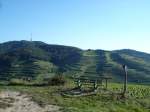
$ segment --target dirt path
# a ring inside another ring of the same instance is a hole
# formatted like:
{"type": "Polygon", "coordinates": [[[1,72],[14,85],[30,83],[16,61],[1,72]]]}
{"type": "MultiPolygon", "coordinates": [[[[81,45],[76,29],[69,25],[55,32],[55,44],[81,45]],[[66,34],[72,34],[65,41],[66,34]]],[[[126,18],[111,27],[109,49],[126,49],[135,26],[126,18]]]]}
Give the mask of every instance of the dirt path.
{"type": "Polygon", "coordinates": [[[6,91],[2,91],[4,92],[0,92],[0,112],[60,112],[59,109],[60,111],[60,107],[52,105],[47,105],[44,107],[40,107],[38,104],[31,100],[31,98],[29,96],[22,94],[18,92],[6,91]]]}

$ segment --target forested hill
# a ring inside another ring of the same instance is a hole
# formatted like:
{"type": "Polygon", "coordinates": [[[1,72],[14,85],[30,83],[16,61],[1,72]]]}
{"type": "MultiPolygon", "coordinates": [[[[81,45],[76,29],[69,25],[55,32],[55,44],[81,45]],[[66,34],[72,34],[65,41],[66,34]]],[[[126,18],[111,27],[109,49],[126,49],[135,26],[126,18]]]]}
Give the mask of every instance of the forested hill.
{"type": "Polygon", "coordinates": [[[143,83],[150,82],[150,54],[145,53],[127,49],[121,50],[112,51],[96,50],[84,50],[74,47],[58,45],[51,45],[38,41],[10,41],[12,42],[8,42],[0,44],[0,79],[2,80],[6,80],[24,78],[29,77],[33,79],[34,80],[42,80],[45,78],[53,76],[57,74],[62,74],[70,76],[76,76],[87,75],[85,76],[94,75],[109,75],[113,77],[113,81],[122,81],[123,77],[123,74],[122,65],[125,64],[128,66],[128,78],[130,82],[141,82],[143,83]]]}

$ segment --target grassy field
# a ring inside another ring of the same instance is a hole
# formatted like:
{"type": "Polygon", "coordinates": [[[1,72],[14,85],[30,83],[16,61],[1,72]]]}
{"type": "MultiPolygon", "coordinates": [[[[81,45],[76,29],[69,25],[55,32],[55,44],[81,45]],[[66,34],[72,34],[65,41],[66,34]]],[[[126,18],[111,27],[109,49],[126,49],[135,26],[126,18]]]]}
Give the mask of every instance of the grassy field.
{"type": "Polygon", "coordinates": [[[75,87],[74,83],[70,81],[65,85],[63,86],[47,86],[43,87],[29,86],[0,86],[0,90],[8,90],[19,91],[30,95],[34,101],[35,101],[40,105],[49,104],[58,105],[62,107],[64,112],[150,112],[150,88],[149,86],[139,85],[130,84],[128,87],[128,91],[129,91],[127,95],[128,96],[126,100],[118,98],[116,93],[120,92],[122,87],[122,84],[112,83],[109,84],[109,88],[108,88],[111,92],[112,90],[114,94],[109,94],[111,93],[102,91],[99,89],[98,93],[95,95],[80,97],[63,97],[61,94],[62,91],[75,87]]]}

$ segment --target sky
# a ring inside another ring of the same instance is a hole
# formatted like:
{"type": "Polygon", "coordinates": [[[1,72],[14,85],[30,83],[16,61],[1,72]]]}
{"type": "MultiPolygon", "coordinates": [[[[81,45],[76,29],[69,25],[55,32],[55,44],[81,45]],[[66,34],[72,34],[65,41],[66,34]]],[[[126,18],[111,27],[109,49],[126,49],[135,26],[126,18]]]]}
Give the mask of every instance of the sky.
{"type": "Polygon", "coordinates": [[[84,49],[102,49],[106,50],[127,49],[133,49],[145,52],[150,53],[150,0],[0,0],[0,44],[7,41],[20,40],[30,40],[32,33],[32,40],[37,41],[41,41],[45,42],[49,44],[56,44],[72,46],[78,47],[84,49]]]}

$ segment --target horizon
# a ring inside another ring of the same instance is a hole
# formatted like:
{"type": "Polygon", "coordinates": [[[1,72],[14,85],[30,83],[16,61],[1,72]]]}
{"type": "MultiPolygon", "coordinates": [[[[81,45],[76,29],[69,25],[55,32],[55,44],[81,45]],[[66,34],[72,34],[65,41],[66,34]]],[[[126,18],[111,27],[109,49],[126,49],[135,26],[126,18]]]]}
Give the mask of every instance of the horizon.
{"type": "Polygon", "coordinates": [[[139,52],[144,52],[142,53],[150,54],[150,53],[141,51],[134,49],[126,48],[120,49],[116,49],[110,50],[98,48],[96,49],[87,48],[89,49],[83,49],[77,46],[72,46],[60,44],[52,44],[45,42],[41,41],[37,41],[25,40],[11,40],[13,41],[8,41],[0,43],[1,44],[9,42],[19,42],[23,41],[32,42],[42,42],[49,45],[55,45],[62,46],[73,47],[78,48],[82,50],[98,50],[111,51],[124,50],[131,50],[139,52]]]}
{"type": "Polygon", "coordinates": [[[149,4],[150,4],[150,0],[127,0],[123,1],[115,0],[114,1],[110,0],[105,1],[99,0],[75,0],[77,1],[69,0],[47,0],[43,1],[39,0],[28,0],[24,1],[16,0],[0,0],[0,35],[0,43],[16,40],[30,40],[31,38],[35,41],[41,41],[49,44],[53,44],[77,47],[83,49],[101,49],[106,50],[131,49],[147,53],[150,53],[149,44],[148,40],[150,36],[150,21],[149,23],[150,17],[149,13],[150,9],[149,4]]]}

